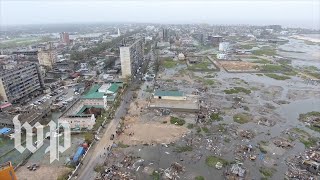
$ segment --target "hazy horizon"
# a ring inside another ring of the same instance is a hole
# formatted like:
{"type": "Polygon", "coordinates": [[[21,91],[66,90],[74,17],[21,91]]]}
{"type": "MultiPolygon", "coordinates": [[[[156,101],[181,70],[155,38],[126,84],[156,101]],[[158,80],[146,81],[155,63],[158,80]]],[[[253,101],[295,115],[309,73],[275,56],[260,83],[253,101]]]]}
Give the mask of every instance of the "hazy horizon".
{"type": "Polygon", "coordinates": [[[130,23],[151,23],[174,24],[182,24],[201,23],[227,25],[235,25],[239,24],[252,25],[263,25],[278,24],[287,27],[296,27],[316,29],[320,29],[320,2],[316,0],[302,1],[234,1],[229,0],[225,1],[184,1],[180,0],[172,1],[109,1],[49,1],[2,1],[0,3],[1,8],[0,25],[3,26],[22,25],[43,24],[60,24],[103,23],[119,23],[123,22],[130,23]]]}

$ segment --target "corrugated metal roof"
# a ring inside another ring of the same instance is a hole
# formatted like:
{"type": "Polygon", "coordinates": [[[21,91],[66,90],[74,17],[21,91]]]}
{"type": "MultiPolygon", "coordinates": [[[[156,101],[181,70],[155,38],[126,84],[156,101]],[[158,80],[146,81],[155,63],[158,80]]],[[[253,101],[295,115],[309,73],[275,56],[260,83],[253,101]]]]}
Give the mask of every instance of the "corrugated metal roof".
{"type": "Polygon", "coordinates": [[[104,94],[105,93],[98,92],[98,89],[102,86],[97,84],[93,86],[92,86],[88,92],[84,95],[83,94],[82,98],[89,99],[98,99],[103,98],[104,94]]]}
{"type": "Polygon", "coordinates": [[[108,91],[112,91],[110,92],[116,93],[118,91],[119,87],[117,84],[113,83],[108,89],[108,91]]]}
{"type": "Polygon", "coordinates": [[[156,90],[154,95],[157,96],[183,96],[184,93],[180,91],[166,91],[156,90]]]}

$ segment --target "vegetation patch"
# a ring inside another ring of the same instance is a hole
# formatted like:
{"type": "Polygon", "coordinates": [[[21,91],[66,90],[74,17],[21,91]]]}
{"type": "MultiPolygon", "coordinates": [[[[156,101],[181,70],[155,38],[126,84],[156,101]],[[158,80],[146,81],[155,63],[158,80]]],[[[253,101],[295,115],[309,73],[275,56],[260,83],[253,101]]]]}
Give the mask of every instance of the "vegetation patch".
{"type": "Polygon", "coordinates": [[[213,113],[210,115],[210,119],[213,121],[222,121],[223,120],[223,116],[222,118],[219,113],[213,113]]]}
{"type": "Polygon", "coordinates": [[[273,175],[276,171],[276,169],[272,168],[264,167],[260,167],[259,170],[261,174],[265,177],[272,177],[273,175]]]}
{"type": "Polygon", "coordinates": [[[260,59],[253,61],[253,63],[266,64],[270,64],[271,62],[269,60],[263,59],[260,59]]]}
{"type": "Polygon", "coordinates": [[[202,176],[197,176],[196,175],[195,180],[204,180],[206,179],[202,176]]]}
{"type": "Polygon", "coordinates": [[[273,74],[264,74],[267,76],[274,79],[279,80],[283,80],[292,79],[290,77],[281,75],[273,74]]]}
{"type": "Polygon", "coordinates": [[[120,142],[117,144],[119,148],[125,148],[129,147],[129,145],[122,143],[124,142],[120,142]]]}
{"type": "Polygon", "coordinates": [[[320,112],[314,111],[310,112],[304,114],[300,114],[299,116],[299,120],[301,121],[309,124],[310,125],[306,126],[313,130],[319,132],[320,132],[320,112]]]}
{"type": "Polygon", "coordinates": [[[191,151],[193,150],[192,146],[179,146],[177,147],[176,147],[174,151],[179,153],[191,151]]]}
{"type": "Polygon", "coordinates": [[[189,129],[193,129],[194,128],[194,124],[188,123],[187,128],[189,129]]]}
{"type": "Polygon", "coordinates": [[[95,173],[96,172],[99,172],[100,173],[104,171],[104,166],[102,165],[96,165],[94,168],[95,173]]]}
{"type": "Polygon", "coordinates": [[[206,127],[202,127],[203,132],[208,133],[210,133],[210,130],[206,127]]]}
{"type": "Polygon", "coordinates": [[[288,67],[287,69],[284,65],[282,65],[266,64],[264,65],[263,65],[259,67],[261,71],[266,72],[283,72],[288,71],[288,67]]]}
{"type": "Polygon", "coordinates": [[[151,175],[152,179],[155,180],[160,180],[160,173],[157,171],[153,171],[153,173],[151,175]]]}
{"type": "Polygon", "coordinates": [[[263,47],[260,49],[252,51],[253,54],[259,56],[264,55],[271,56],[275,56],[276,54],[276,50],[270,47],[263,47]]]}
{"type": "Polygon", "coordinates": [[[181,119],[180,118],[171,116],[170,121],[171,124],[173,124],[181,126],[185,124],[185,120],[181,119]]]}
{"type": "Polygon", "coordinates": [[[227,94],[234,94],[242,92],[246,94],[250,94],[251,92],[251,90],[241,87],[235,87],[231,89],[227,89],[223,91],[227,94]]]}
{"type": "Polygon", "coordinates": [[[228,161],[223,159],[219,157],[213,156],[209,156],[207,157],[205,162],[207,166],[211,167],[215,167],[215,165],[219,162],[223,164],[224,166],[228,165],[228,161]]]}
{"type": "Polygon", "coordinates": [[[173,62],[173,59],[169,58],[165,58],[167,59],[164,59],[162,64],[163,66],[164,67],[168,69],[171,68],[175,67],[177,64],[174,60],[173,62]]]}
{"type": "Polygon", "coordinates": [[[248,113],[239,113],[233,116],[234,123],[235,122],[236,122],[240,124],[244,124],[249,122],[252,121],[252,115],[248,113]]]}

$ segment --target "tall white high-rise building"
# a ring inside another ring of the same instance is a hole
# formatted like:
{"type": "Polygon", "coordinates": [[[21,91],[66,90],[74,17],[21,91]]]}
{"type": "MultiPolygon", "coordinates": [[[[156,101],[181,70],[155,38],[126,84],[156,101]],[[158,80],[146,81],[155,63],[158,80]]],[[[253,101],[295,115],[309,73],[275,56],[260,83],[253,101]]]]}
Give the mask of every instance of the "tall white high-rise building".
{"type": "Polygon", "coordinates": [[[138,73],[139,69],[141,66],[143,62],[144,58],[144,38],[140,38],[140,39],[130,42],[132,43],[125,42],[124,46],[120,47],[120,58],[121,64],[122,78],[133,76],[138,73]]]}

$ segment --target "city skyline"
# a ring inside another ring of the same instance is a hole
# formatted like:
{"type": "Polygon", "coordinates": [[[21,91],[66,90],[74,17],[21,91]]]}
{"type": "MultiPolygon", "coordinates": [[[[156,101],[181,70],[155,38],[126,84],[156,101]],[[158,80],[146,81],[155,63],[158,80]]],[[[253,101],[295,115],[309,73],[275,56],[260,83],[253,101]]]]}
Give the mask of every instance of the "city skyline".
{"type": "Polygon", "coordinates": [[[1,1],[1,8],[0,25],[3,26],[33,24],[56,24],[79,23],[116,23],[120,22],[137,23],[160,23],[171,24],[175,23],[182,24],[201,23],[229,25],[242,24],[260,25],[279,24],[285,27],[296,27],[316,29],[320,29],[320,1],[310,0],[312,1],[219,1],[215,2],[205,1],[196,2],[192,1],[166,1],[162,2],[158,1],[121,1],[117,2],[105,1],[93,1],[88,5],[88,1],[79,1],[81,2],[70,1],[1,1]]]}

